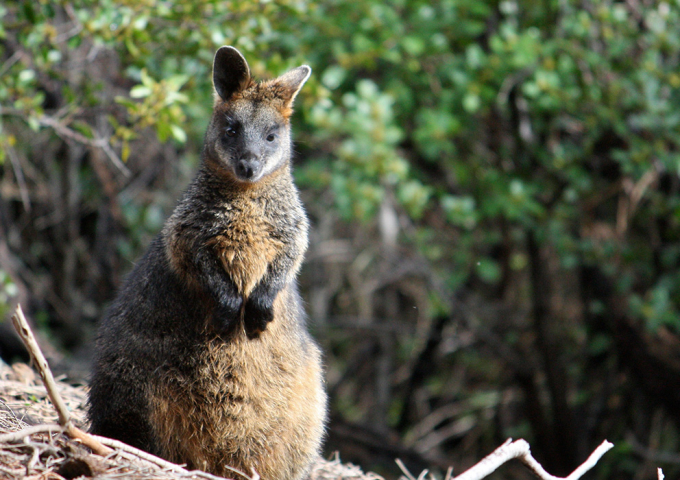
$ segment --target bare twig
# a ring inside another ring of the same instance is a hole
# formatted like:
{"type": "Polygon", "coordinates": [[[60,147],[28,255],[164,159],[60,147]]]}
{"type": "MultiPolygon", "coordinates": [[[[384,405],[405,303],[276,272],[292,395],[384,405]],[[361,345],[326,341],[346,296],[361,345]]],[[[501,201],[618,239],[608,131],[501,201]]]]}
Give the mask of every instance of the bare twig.
{"type": "Polygon", "coordinates": [[[15,328],[25,344],[34,363],[40,374],[48,394],[59,415],[59,423],[63,428],[68,428],[71,421],[67,408],[57,391],[56,385],[53,376],[45,358],[33,335],[32,331],[27,322],[20,305],[17,305],[15,312],[12,318],[15,328]]]}
{"type": "Polygon", "coordinates": [[[4,147],[10,159],[14,171],[23,205],[26,211],[31,211],[31,206],[30,199],[27,186],[21,165],[20,160],[13,147],[6,142],[4,142],[4,147]]]}
{"type": "MultiPolygon", "coordinates": [[[[604,454],[614,446],[613,444],[605,440],[604,442],[593,451],[586,461],[575,470],[569,476],[565,477],[565,480],[576,480],[580,478],[589,470],[595,466],[595,465],[604,454]]],[[[525,463],[541,478],[547,480],[557,480],[562,477],[555,477],[545,472],[542,467],[531,455],[527,445],[527,452],[520,459],[525,463]]]]}
{"type": "Polygon", "coordinates": [[[680,454],[655,450],[644,445],[630,432],[625,436],[625,440],[631,445],[632,452],[649,461],[654,462],[674,464],[680,464],[680,454]]]}
{"type": "Polygon", "coordinates": [[[658,181],[660,175],[664,170],[663,165],[656,158],[652,164],[651,168],[645,172],[639,180],[635,183],[631,178],[624,179],[622,184],[625,195],[620,197],[619,207],[617,215],[617,220],[616,231],[618,235],[622,235],[626,232],[629,222],[633,217],[636,210],[640,202],[651,185],[658,181]]]}
{"type": "MultiPolygon", "coordinates": [[[[153,464],[158,467],[182,473],[188,472],[183,466],[168,461],[144,451],[136,448],[117,440],[95,435],[90,435],[95,439],[105,445],[115,449],[116,454],[124,453],[153,464]]],[[[191,473],[206,479],[217,480],[222,480],[222,477],[218,477],[201,471],[192,471],[191,473]]],[[[236,469],[229,467],[225,467],[230,470],[246,478],[251,477],[236,469]]],[[[256,480],[254,477],[250,480],[256,480]]]]}
{"type": "Polygon", "coordinates": [[[70,414],[63,400],[59,394],[51,371],[43,354],[27,322],[20,305],[17,305],[14,315],[12,317],[13,323],[15,328],[28,350],[35,367],[37,368],[45,386],[47,393],[59,416],[59,423],[63,428],[65,433],[72,438],[78,440],[84,445],[101,455],[107,455],[113,452],[111,449],[105,446],[88,434],[73,425],[70,414]]]}
{"type": "MultiPolygon", "coordinates": [[[[131,173],[110,145],[110,138],[103,137],[92,139],[70,128],[62,121],[56,117],[45,115],[40,115],[36,121],[41,125],[47,127],[52,128],[56,134],[64,139],[74,141],[81,144],[100,149],[105,153],[112,163],[124,176],[129,177],[131,173]]],[[[4,108],[0,107],[0,115],[8,115],[17,116],[26,119],[27,115],[20,110],[12,108],[4,108]]]]}
{"type": "Polygon", "coordinates": [[[406,480],[416,480],[416,478],[410,472],[400,459],[396,459],[395,461],[406,478],[406,480]]]}
{"type": "Polygon", "coordinates": [[[67,4],[64,8],[73,25],[69,30],[61,33],[54,39],[55,43],[61,43],[66,41],[73,37],[79,33],[83,30],[83,25],[79,20],[77,15],[72,5],[67,4]]]}
{"type": "MultiPolygon", "coordinates": [[[[222,480],[223,477],[219,477],[202,471],[188,471],[181,465],[176,464],[126,444],[117,440],[95,435],[90,435],[103,444],[115,449],[117,453],[126,453],[151,463],[161,468],[183,473],[190,473],[199,477],[211,480],[222,480]]],[[[225,468],[249,480],[259,480],[261,476],[253,469],[251,477],[234,467],[225,466],[225,468]]]]}
{"type": "Polygon", "coordinates": [[[71,129],[58,120],[52,117],[45,115],[38,117],[38,122],[42,125],[52,128],[57,134],[63,138],[70,139],[82,144],[102,149],[113,164],[120,172],[126,176],[130,176],[129,170],[111,147],[108,138],[91,139],[78,132],[71,129]]]}
{"type": "Polygon", "coordinates": [[[454,480],[479,480],[487,476],[509,460],[516,458],[520,460],[524,463],[542,480],[576,480],[580,478],[597,463],[604,453],[613,447],[613,444],[605,440],[590,456],[586,461],[567,477],[556,477],[547,473],[539,463],[531,455],[529,443],[522,439],[512,442],[510,438],[504,444],[478,463],[460,475],[455,477],[454,480]]]}
{"type": "Polygon", "coordinates": [[[32,453],[29,461],[26,465],[26,476],[30,475],[31,470],[34,468],[39,459],[40,449],[35,447],[31,445],[30,448],[32,448],[32,453]]]}
{"type": "Polygon", "coordinates": [[[0,68],[0,76],[4,75],[11,67],[13,65],[18,61],[20,60],[23,54],[22,52],[18,51],[16,51],[9,59],[4,62],[4,63],[0,68]]]}
{"type": "Polygon", "coordinates": [[[0,435],[0,444],[5,443],[10,443],[22,440],[27,436],[39,433],[63,433],[63,428],[58,425],[49,425],[39,425],[28,427],[18,431],[0,435]]]}

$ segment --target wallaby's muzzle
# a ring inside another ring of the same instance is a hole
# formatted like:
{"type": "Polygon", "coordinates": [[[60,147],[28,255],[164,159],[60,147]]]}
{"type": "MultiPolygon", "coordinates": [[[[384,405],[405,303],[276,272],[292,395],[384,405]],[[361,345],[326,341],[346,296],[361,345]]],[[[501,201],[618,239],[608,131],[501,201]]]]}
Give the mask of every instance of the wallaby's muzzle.
{"type": "Polygon", "coordinates": [[[236,173],[239,178],[243,180],[252,181],[258,180],[260,175],[262,171],[262,162],[257,159],[247,159],[243,158],[238,161],[236,168],[236,173]]]}

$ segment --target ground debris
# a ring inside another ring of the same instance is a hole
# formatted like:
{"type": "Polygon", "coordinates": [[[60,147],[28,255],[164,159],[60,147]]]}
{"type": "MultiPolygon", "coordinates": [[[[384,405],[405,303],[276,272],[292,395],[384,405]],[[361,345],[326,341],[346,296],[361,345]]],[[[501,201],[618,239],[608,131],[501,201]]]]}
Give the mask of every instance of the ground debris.
{"type": "MultiPolygon", "coordinates": [[[[11,480],[67,480],[77,478],[91,478],[99,480],[128,479],[132,480],[201,479],[219,479],[201,472],[175,471],[132,458],[128,453],[118,450],[106,457],[94,454],[87,448],[63,434],[57,424],[58,417],[37,375],[31,375],[32,370],[25,365],[8,366],[0,361],[0,478],[11,480]]],[[[360,468],[351,464],[343,464],[337,457],[331,460],[319,460],[314,466],[309,480],[383,480],[380,476],[370,473],[363,473],[360,468]]],[[[85,431],[88,427],[85,408],[87,397],[86,387],[70,385],[62,381],[57,381],[57,389],[71,412],[74,423],[85,431]]]]}
{"type": "Polygon", "coordinates": [[[337,453],[332,460],[325,460],[321,459],[315,464],[310,473],[310,480],[383,480],[383,477],[370,472],[365,473],[356,465],[341,462],[337,453]]]}
{"type": "MultiPolygon", "coordinates": [[[[31,425],[42,424],[56,424],[58,420],[58,414],[50,402],[45,388],[42,384],[39,376],[25,364],[15,364],[11,367],[0,361],[0,428],[4,432],[10,431],[1,423],[3,416],[10,412],[10,416],[15,416],[25,424],[31,425]]],[[[59,380],[57,387],[61,396],[71,413],[74,424],[81,428],[86,427],[87,423],[85,409],[87,398],[87,392],[84,386],[73,386],[59,380]]]]}

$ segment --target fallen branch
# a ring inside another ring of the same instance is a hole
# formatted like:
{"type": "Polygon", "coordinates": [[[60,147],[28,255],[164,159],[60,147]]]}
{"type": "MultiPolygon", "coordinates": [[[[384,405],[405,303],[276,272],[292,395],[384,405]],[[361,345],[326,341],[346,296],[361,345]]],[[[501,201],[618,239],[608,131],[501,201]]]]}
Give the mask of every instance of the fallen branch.
{"type": "MultiPolygon", "coordinates": [[[[450,467],[444,480],[480,480],[487,477],[502,465],[513,459],[517,458],[524,463],[542,480],[578,480],[597,463],[604,453],[615,446],[606,440],[594,450],[588,459],[567,477],[556,477],[547,473],[531,454],[529,445],[525,440],[521,439],[514,442],[509,438],[505,443],[475,465],[454,478],[450,467]]],[[[423,471],[417,478],[409,472],[403,463],[397,459],[397,463],[404,474],[400,479],[405,480],[427,480],[428,470],[423,471]]],[[[663,473],[659,472],[660,478],[663,473]]],[[[430,475],[430,479],[435,479],[430,475]]]]}
{"type": "Polygon", "coordinates": [[[479,480],[486,477],[502,465],[512,459],[516,458],[525,463],[541,480],[576,480],[580,478],[597,463],[604,453],[613,447],[614,445],[606,440],[599,446],[593,452],[584,463],[575,470],[568,477],[556,477],[547,473],[539,463],[535,460],[531,454],[529,445],[525,440],[521,439],[514,442],[509,438],[505,443],[475,465],[460,475],[455,477],[453,480],[479,480]]]}
{"type": "Polygon", "coordinates": [[[12,318],[15,329],[23,341],[27,348],[30,356],[42,379],[51,402],[57,411],[59,418],[59,424],[68,436],[79,441],[96,453],[105,456],[113,452],[110,448],[103,445],[97,440],[90,435],[73,425],[69,411],[58,392],[52,373],[42,352],[27,322],[20,305],[17,305],[15,312],[12,318]]]}

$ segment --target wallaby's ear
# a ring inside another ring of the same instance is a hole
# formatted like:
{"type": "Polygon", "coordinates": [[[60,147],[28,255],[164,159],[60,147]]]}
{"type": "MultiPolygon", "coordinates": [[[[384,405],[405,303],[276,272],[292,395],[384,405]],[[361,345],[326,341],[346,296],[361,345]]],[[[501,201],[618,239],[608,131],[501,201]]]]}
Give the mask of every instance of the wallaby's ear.
{"type": "Polygon", "coordinates": [[[311,74],[311,67],[306,65],[302,65],[282,75],[275,80],[276,84],[281,87],[281,96],[288,106],[292,104],[296,96],[304,84],[311,74]]]}
{"type": "Polygon", "coordinates": [[[248,65],[244,57],[236,48],[229,46],[222,46],[217,51],[214,58],[213,69],[213,82],[215,90],[222,99],[226,101],[230,99],[233,94],[246,88],[250,82],[250,73],[248,65]]]}

